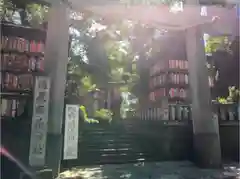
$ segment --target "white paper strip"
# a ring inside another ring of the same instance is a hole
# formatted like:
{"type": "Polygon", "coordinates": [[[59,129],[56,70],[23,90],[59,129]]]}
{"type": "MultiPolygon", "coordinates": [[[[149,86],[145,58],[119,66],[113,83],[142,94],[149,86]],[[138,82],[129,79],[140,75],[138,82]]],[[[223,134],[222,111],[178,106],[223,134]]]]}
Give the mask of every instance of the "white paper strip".
{"type": "Polygon", "coordinates": [[[65,113],[65,123],[64,142],[64,154],[63,159],[66,160],[73,159],[77,159],[78,157],[78,132],[79,124],[78,126],[79,120],[79,105],[71,105],[67,104],[66,106],[65,113]]]}
{"type": "Polygon", "coordinates": [[[33,114],[32,118],[31,135],[30,143],[29,158],[29,164],[32,166],[44,166],[45,162],[46,142],[47,133],[48,125],[47,127],[48,117],[49,96],[50,86],[50,81],[48,77],[36,77],[35,84],[34,97],[33,114]]]}

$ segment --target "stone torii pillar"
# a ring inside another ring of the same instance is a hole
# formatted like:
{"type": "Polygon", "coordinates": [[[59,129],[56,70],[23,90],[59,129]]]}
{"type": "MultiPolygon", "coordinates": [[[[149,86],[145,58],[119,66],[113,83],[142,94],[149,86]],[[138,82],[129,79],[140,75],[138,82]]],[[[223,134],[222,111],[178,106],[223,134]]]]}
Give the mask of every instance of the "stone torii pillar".
{"type": "Polygon", "coordinates": [[[50,100],[49,107],[49,113],[47,142],[46,161],[46,166],[52,170],[54,178],[59,172],[60,165],[62,153],[62,145],[63,139],[62,126],[64,105],[64,101],[66,80],[67,67],[68,59],[69,31],[69,19],[67,11],[67,6],[60,1],[53,1],[50,9],[49,16],[46,44],[45,53],[45,57],[46,61],[45,66],[46,72],[51,80],[50,100]]]}
{"type": "MultiPolygon", "coordinates": [[[[219,130],[218,121],[213,119],[212,115],[211,104],[210,88],[208,82],[208,74],[206,66],[206,57],[204,49],[203,35],[200,27],[192,27],[186,31],[186,38],[187,56],[189,63],[190,83],[191,87],[192,107],[193,130],[194,136],[194,152],[195,160],[198,165],[202,167],[219,167],[221,164],[221,152],[219,134],[219,130]]],[[[190,3],[187,4],[199,5],[197,0],[186,0],[190,3]]]]}

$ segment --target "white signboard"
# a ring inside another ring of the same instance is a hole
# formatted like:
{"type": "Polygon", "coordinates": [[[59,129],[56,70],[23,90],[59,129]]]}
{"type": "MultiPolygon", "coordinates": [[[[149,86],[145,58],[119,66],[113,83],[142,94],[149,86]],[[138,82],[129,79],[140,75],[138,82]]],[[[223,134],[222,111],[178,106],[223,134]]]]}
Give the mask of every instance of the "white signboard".
{"type": "Polygon", "coordinates": [[[43,166],[45,163],[46,141],[47,131],[48,125],[47,127],[48,117],[49,97],[50,85],[50,81],[48,77],[36,77],[35,83],[34,96],[33,114],[32,118],[31,135],[30,143],[29,164],[32,166],[43,166]]]}
{"type": "Polygon", "coordinates": [[[71,105],[67,104],[66,106],[65,113],[65,123],[64,142],[64,150],[63,159],[66,160],[73,159],[77,159],[78,157],[78,130],[79,124],[78,126],[79,118],[79,105],[71,105]]]}

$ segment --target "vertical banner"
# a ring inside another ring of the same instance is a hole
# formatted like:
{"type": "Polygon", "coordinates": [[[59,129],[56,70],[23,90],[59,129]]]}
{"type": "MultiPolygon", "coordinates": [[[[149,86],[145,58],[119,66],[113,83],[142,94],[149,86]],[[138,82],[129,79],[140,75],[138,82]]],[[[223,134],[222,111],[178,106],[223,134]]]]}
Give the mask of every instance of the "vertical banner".
{"type": "Polygon", "coordinates": [[[50,86],[50,81],[48,77],[42,77],[40,76],[35,78],[34,100],[33,107],[32,125],[31,128],[30,148],[29,153],[29,164],[32,166],[43,166],[45,163],[46,141],[48,126],[47,127],[48,117],[49,98],[50,86]]]}
{"type": "Polygon", "coordinates": [[[65,122],[64,141],[64,148],[63,159],[66,160],[73,159],[77,159],[78,157],[78,140],[79,116],[79,105],[73,105],[67,104],[65,110],[65,122]]]}

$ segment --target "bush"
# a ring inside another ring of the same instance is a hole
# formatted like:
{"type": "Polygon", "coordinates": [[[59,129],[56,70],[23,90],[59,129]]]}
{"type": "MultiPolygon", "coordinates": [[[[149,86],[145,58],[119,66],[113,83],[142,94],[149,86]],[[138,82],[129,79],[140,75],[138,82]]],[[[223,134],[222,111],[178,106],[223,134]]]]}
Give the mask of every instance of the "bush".
{"type": "Polygon", "coordinates": [[[105,120],[109,122],[111,122],[112,118],[112,112],[110,110],[106,109],[101,109],[96,111],[95,112],[94,117],[100,120],[105,120]]]}
{"type": "Polygon", "coordinates": [[[84,117],[84,122],[89,123],[99,123],[99,121],[97,120],[88,118],[87,112],[85,106],[81,105],[80,108],[80,109],[82,113],[83,119],[84,117]]]}
{"type": "Polygon", "coordinates": [[[239,99],[240,90],[233,86],[228,88],[229,94],[227,98],[222,97],[218,97],[217,100],[218,103],[223,104],[227,104],[236,103],[240,100],[239,99]]]}
{"type": "Polygon", "coordinates": [[[81,105],[80,107],[80,111],[81,110],[84,121],[84,122],[89,123],[99,123],[99,120],[103,120],[109,122],[111,122],[112,118],[112,112],[110,110],[106,109],[102,109],[95,111],[94,115],[95,116],[93,117],[97,119],[87,118],[89,117],[88,116],[85,106],[81,105]]]}
{"type": "Polygon", "coordinates": [[[99,123],[99,120],[89,118],[85,120],[84,121],[84,122],[92,124],[97,123],[99,123]]]}
{"type": "Polygon", "coordinates": [[[82,115],[85,121],[88,117],[87,112],[85,106],[81,105],[80,108],[80,109],[82,113],[82,115]]]}

